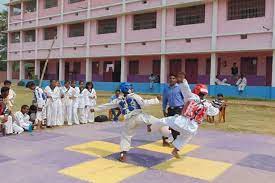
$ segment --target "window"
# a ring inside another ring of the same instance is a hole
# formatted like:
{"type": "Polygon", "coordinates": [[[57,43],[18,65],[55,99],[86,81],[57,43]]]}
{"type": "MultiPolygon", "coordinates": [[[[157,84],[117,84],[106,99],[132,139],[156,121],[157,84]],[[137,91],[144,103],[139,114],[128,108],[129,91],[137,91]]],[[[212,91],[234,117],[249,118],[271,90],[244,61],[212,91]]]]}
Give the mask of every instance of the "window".
{"type": "Polygon", "coordinates": [[[257,57],[241,57],[241,73],[245,74],[246,75],[257,75],[257,57]]]}
{"type": "Polygon", "coordinates": [[[139,72],[139,61],[137,60],[133,61],[129,61],[129,74],[132,75],[137,75],[139,72]]]}
{"type": "Polygon", "coordinates": [[[24,4],[24,11],[25,13],[30,12],[35,12],[36,10],[36,2],[37,4],[36,0],[31,0],[29,1],[25,1],[24,4]]]}
{"type": "Polygon", "coordinates": [[[10,6],[11,10],[11,15],[14,16],[21,15],[21,4],[14,4],[16,5],[12,5],[10,6]]]}
{"type": "Polygon", "coordinates": [[[99,74],[100,65],[99,62],[92,62],[92,73],[95,74],[99,74]]]}
{"type": "Polygon", "coordinates": [[[265,0],[230,0],[228,1],[227,14],[227,19],[230,20],[243,19],[250,18],[261,17],[265,16],[265,0]]]}
{"type": "Polygon", "coordinates": [[[25,31],[24,34],[24,42],[34,42],[35,40],[35,30],[28,30],[30,31],[25,31]]]}
{"type": "Polygon", "coordinates": [[[69,4],[80,2],[85,0],[69,0],[69,4]]]}
{"type": "Polygon", "coordinates": [[[69,25],[69,37],[75,37],[84,36],[84,23],[79,23],[77,24],[73,24],[69,25]]]}
{"type": "Polygon", "coordinates": [[[115,33],[117,30],[117,19],[115,18],[112,19],[98,20],[98,34],[102,34],[115,33]]]}
{"type": "Polygon", "coordinates": [[[133,26],[133,30],[149,29],[156,28],[157,15],[156,12],[152,12],[154,13],[150,13],[140,14],[134,15],[133,26]]]}
{"type": "Polygon", "coordinates": [[[195,24],[204,23],[205,21],[205,6],[204,4],[202,5],[193,6],[189,7],[177,8],[176,11],[176,23],[175,21],[176,26],[184,25],[195,24]]]}
{"type": "Polygon", "coordinates": [[[56,7],[58,6],[58,0],[45,0],[45,9],[56,7]]]}
{"type": "Polygon", "coordinates": [[[20,41],[20,32],[12,32],[11,35],[11,43],[19,43],[20,41]]]}
{"type": "Polygon", "coordinates": [[[52,27],[50,28],[45,28],[44,31],[44,40],[51,40],[55,38],[56,35],[57,37],[57,27],[52,27]]]}

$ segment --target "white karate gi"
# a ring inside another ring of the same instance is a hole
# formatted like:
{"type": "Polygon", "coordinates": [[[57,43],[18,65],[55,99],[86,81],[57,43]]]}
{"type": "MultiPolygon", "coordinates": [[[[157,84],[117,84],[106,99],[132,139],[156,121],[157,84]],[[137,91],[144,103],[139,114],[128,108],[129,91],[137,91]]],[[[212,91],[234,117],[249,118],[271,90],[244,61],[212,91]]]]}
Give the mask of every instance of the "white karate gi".
{"type": "Polygon", "coordinates": [[[59,121],[58,113],[59,115],[58,110],[60,110],[60,103],[58,101],[60,97],[60,92],[59,87],[56,87],[52,90],[49,85],[45,88],[45,92],[48,97],[47,102],[47,126],[54,126],[58,125],[58,119],[59,121]]]}
{"type": "Polygon", "coordinates": [[[244,76],[244,78],[239,78],[237,82],[236,81],[236,85],[238,86],[238,91],[244,91],[244,90],[247,85],[247,80],[244,76]]]}
{"type": "MultiPolygon", "coordinates": [[[[120,97],[116,99],[109,103],[101,105],[95,108],[95,111],[107,110],[108,109],[116,108],[120,107],[121,111],[125,110],[128,111],[124,116],[125,122],[125,124],[122,130],[121,135],[121,141],[120,143],[121,151],[129,151],[131,144],[131,140],[135,133],[135,129],[140,126],[145,124],[148,125],[154,123],[154,121],[158,121],[158,119],[153,116],[147,114],[142,111],[142,107],[155,104],[159,104],[159,100],[157,98],[148,100],[142,99],[139,95],[132,93],[127,95],[127,98],[131,98],[135,100],[136,102],[140,107],[140,109],[134,109],[133,111],[129,111],[129,106],[128,104],[126,108],[122,109],[122,107],[120,103],[126,100],[126,98],[124,97],[120,97]]],[[[131,107],[134,107],[135,103],[134,105],[131,107]]]]}
{"type": "Polygon", "coordinates": [[[71,98],[70,113],[68,123],[68,125],[77,124],[79,124],[78,111],[78,98],[80,91],[78,87],[72,88],[74,87],[70,87],[69,91],[68,92],[69,97],[71,98]]]}
{"type": "Polygon", "coordinates": [[[87,92],[86,93],[84,88],[82,91],[79,91],[78,100],[78,114],[79,122],[82,124],[86,124],[87,122],[87,118],[86,111],[88,110],[86,110],[88,106],[88,102],[90,102],[86,99],[88,99],[87,92]]]}
{"type": "Polygon", "coordinates": [[[15,101],[16,95],[16,94],[13,89],[10,88],[8,97],[9,103],[10,106],[13,107],[15,101]]]}
{"type": "Polygon", "coordinates": [[[70,116],[72,115],[72,99],[70,99],[70,96],[69,91],[71,87],[67,88],[64,86],[62,87],[61,88],[61,92],[64,96],[64,98],[62,98],[63,112],[64,117],[64,121],[68,122],[69,126],[70,125],[72,125],[70,116]],[[70,120],[70,124],[69,123],[70,120]]]}
{"type": "MultiPolygon", "coordinates": [[[[172,142],[173,146],[179,150],[191,140],[194,135],[196,135],[198,127],[198,123],[194,120],[184,116],[180,115],[176,115],[174,116],[168,117],[160,119],[161,120],[157,122],[152,125],[154,127],[155,125],[159,127],[168,126],[173,129],[179,132],[180,133],[174,141],[172,142]]],[[[210,102],[206,100],[201,100],[196,94],[192,93],[187,81],[185,79],[184,82],[179,85],[183,94],[184,98],[186,102],[191,101],[195,101],[198,103],[203,102],[203,104],[199,104],[204,106],[207,110],[206,109],[206,114],[210,116],[214,116],[218,114],[219,113],[219,109],[212,106],[211,102],[210,102]]]]}
{"type": "Polygon", "coordinates": [[[46,100],[47,102],[46,96],[42,89],[38,87],[36,87],[34,91],[33,100],[32,104],[36,106],[38,109],[36,113],[36,117],[35,124],[39,123],[37,122],[39,121],[43,123],[47,116],[46,109],[46,100]]]}
{"type": "Polygon", "coordinates": [[[32,122],[30,120],[30,116],[28,114],[24,114],[20,111],[19,111],[15,113],[15,123],[22,128],[26,130],[29,130],[32,125],[32,122]]]}
{"type": "Polygon", "coordinates": [[[59,97],[57,99],[57,103],[58,107],[57,114],[58,118],[57,116],[57,125],[60,126],[64,125],[64,120],[63,105],[61,95],[62,97],[63,93],[61,89],[61,87],[57,87],[59,90],[59,97]]]}
{"type": "Polygon", "coordinates": [[[93,88],[90,92],[88,89],[86,89],[82,92],[86,93],[84,94],[86,97],[87,102],[88,100],[87,105],[87,106],[85,110],[86,115],[87,119],[88,124],[89,123],[93,123],[94,121],[94,112],[90,112],[90,110],[96,106],[96,102],[97,96],[96,97],[96,92],[93,88]]]}

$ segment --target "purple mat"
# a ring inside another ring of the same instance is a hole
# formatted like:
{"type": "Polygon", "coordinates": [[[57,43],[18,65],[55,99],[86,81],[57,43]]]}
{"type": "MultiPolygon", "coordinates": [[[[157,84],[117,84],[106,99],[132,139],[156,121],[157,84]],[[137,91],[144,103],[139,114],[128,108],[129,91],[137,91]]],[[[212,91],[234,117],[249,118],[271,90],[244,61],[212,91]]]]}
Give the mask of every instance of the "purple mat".
{"type": "Polygon", "coordinates": [[[254,154],[250,155],[245,158],[238,163],[239,165],[257,169],[264,170],[268,171],[275,172],[275,157],[273,156],[258,154],[254,154]]]}
{"type": "Polygon", "coordinates": [[[44,132],[40,132],[26,133],[28,132],[19,135],[9,136],[9,138],[18,140],[23,141],[40,141],[56,138],[64,135],[53,133],[51,133],[43,131],[44,132]]]}
{"type": "MultiPolygon", "coordinates": [[[[135,148],[129,151],[127,155],[127,163],[132,164],[139,166],[147,167],[149,168],[159,164],[172,158],[171,155],[167,154],[160,153],[146,150],[135,148]]],[[[119,158],[120,154],[121,153],[116,153],[106,157],[107,159],[116,160],[119,158]]]]}
{"type": "Polygon", "coordinates": [[[0,163],[1,163],[13,160],[13,159],[6,156],[0,155],[0,163]]]}
{"type": "Polygon", "coordinates": [[[74,152],[63,150],[60,150],[56,151],[50,151],[46,153],[36,155],[28,159],[27,161],[33,165],[43,166],[44,167],[49,167],[58,170],[73,166],[77,164],[79,164],[83,162],[88,161],[95,159],[95,158],[92,157],[84,154],[74,152]]]}

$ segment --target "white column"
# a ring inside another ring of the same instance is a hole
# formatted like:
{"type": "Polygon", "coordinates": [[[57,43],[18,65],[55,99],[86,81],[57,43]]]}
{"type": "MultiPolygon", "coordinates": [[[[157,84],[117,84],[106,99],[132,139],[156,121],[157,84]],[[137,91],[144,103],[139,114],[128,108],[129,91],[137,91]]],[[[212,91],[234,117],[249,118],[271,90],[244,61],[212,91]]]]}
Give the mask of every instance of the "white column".
{"type": "Polygon", "coordinates": [[[272,82],[271,86],[274,87],[275,87],[275,50],[273,50],[273,54],[272,67],[272,82]]]}
{"type": "Polygon", "coordinates": [[[20,63],[19,76],[19,80],[21,80],[25,79],[25,66],[24,61],[21,60],[20,63]]]}
{"type": "MultiPolygon", "coordinates": [[[[166,19],[167,11],[166,7],[164,7],[162,8],[161,19],[161,54],[165,54],[166,50],[166,19]]],[[[166,0],[162,0],[162,5],[165,6],[166,6],[166,0]]]]}
{"type": "Polygon", "coordinates": [[[12,80],[12,65],[13,65],[12,61],[7,61],[7,80],[12,80]]]}
{"type": "Polygon", "coordinates": [[[65,79],[65,63],[63,59],[59,59],[59,80],[62,81],[65,79]]]}
{"type": "Polygon", "coordinates": [[[216,53],[211,53],[211,62],[210,77],[210,85],[215,85],[215,80],[217,72],[217,62],[216,53]]]}
{"type": "Polygon", "coordinates": [[[162,83],[167,83],[167,70],[166,57],[165,55],[161,55],[161,64],[160,79],[160,83],[164,84],[162,83]]]}
{"type": "Polygon", "coordinates": [[[128,76],[127,71],[128,71],[127,66],[126,59],[123,55],[121,58],[121,82],[126,82],[127,80],[127,74],[128,76]]]}
{"type": "Polygon", "coordinates": [[[37,77],[37,79],[40,79],[40,61],[39,60],[35,60],[35,74],[37,77]]]}
{"type": "Polygon", "coordinates": [[[90,59],[88,58],[86,58],[86,81],[91,81],[92,79],[92,63],[90,59]]]}
{"type": "Polygon", "coordinates": [[[218,17],[217,19],[218,13],[218,0],[213,0],[212,18],[212,33],[211,46],[212,52],[214,51],[215,53],[216,49],[217,35],[218,17]]]}

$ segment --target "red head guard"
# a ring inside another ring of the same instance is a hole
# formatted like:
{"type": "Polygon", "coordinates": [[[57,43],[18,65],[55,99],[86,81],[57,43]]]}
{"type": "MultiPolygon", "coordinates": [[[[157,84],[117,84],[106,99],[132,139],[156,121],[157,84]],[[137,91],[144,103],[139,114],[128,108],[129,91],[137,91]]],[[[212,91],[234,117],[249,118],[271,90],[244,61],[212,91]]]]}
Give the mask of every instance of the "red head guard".
{"type": "Polygon", "coordinates": [[[206,85],[202,84],[197,84],[193,90],[193,93],[197,95],[200,93],[207,95],[208,94],[208,90],[206,85]]]}

